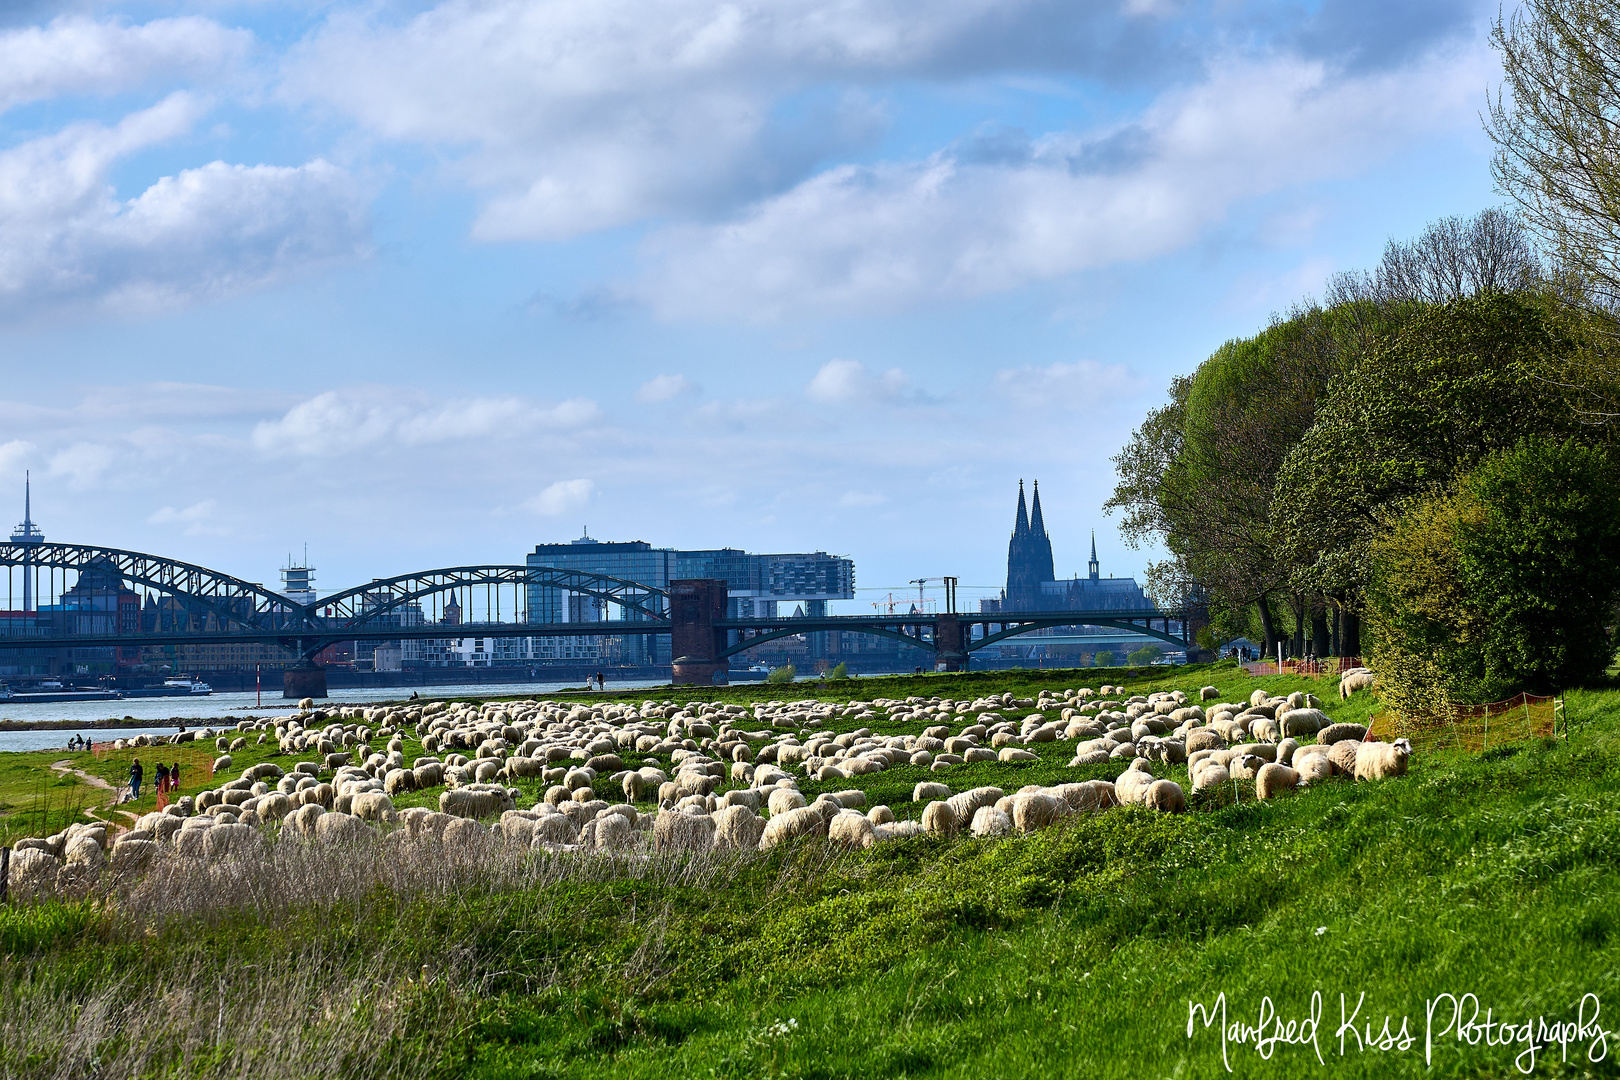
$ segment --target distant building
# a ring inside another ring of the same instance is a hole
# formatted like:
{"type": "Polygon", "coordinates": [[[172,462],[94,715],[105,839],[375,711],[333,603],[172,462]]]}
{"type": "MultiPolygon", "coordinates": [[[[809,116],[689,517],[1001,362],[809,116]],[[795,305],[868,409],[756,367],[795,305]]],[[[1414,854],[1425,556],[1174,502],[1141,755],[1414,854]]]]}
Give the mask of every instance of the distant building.
{"type": "MultiPolygon", "coordinates": [[[[728,582],[728,615],[739,618],[774,618],[798,609],[809,616],[825,615],[828,600],[854,598],[854,565],[850,559],[821,552],[789,554],[754,554],[730,548],[690,550],[655,548],[643,541],[602,542],[586,535],[568,543],[539,544],[526,558],[526,565],[601,574],[665,590],[672,579],[712,578],[728,582]]],[[[572,594],[554,587],[531,585],[528,589],[528,620],[532,622],[607,622],[610,614],[602,601],[587,594],[572,594]]],[[[591,635],[590,642],[608,646],[608,658],[636,664],[670,663],[667,640],[632,634],[615,639],[609,629],[606,636],[591,635]]],[[[535,652],[578,649],[585,645],[568,639],[535,639],[535,652]]],[[[637,612],[620,611],[612,619],[639,620],[637,612]]]]}
{"type": "Polygon", "coordinates": [[[1086,578],[1057,579],[1055,572],[1051,541],[1044,524],[1037,481],[1034,490],[1032,510],[1026,511],[1024,488],[1020,480],[1014,530],[1009,543],[1006,586],[1000,598],[981,600],[981,612],[1014,611],[1148,611],[1156,608],[1133,578],[1101,577],[1093,533],[1086,578]]]}

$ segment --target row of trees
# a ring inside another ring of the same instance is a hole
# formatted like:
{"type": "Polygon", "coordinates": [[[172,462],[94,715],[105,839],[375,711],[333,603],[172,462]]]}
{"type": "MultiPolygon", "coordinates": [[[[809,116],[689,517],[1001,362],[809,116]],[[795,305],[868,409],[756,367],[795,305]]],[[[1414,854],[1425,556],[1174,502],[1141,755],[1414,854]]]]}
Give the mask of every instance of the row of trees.
{"type": "Polygon", "coordinates": [[[1620,138],[1620,35],[1604,6],[1580,0],[1534,0],[1495,30],[1508,72],[1510,97],[1495,102],[1490,117],[1499,185],[1519,206],[1435,223],[1413,242],[1391,242],[1373,271],[1336,277],[1322,302],[1304,302],[1257,335],[1223,345],[1190,376],[1181,377],[1115,460],[1119,479],[1108,510],[1119,513],[1128,542],[1160,546],[1169,556],[1148,571],[1150,591],[1163,602],[1198,595],[1210,603],[1212,637],[1262,637],[1268,652],[1287,640],[1295,653],[1366,655],[1382,673],[1392,704],[1413,713],[1524,687],[1543,689],[1600,675],[1614,653],[1611,631],[1620,581],[1620,486],[1615,483],[1616,416],[1620,414],[1620,138]]]}

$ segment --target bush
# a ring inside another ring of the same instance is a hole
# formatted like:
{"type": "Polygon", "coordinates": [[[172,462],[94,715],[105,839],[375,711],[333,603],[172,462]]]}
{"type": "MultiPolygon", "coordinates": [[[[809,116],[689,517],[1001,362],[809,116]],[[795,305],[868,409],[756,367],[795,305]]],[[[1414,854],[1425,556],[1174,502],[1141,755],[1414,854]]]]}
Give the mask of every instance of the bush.
{"type": "Polygon", "coordinates": [[[790,664],[771,669],[765,681],[772,684],[792,683],[796,675],[796,668],[790,664]]]}
{"type": "Polygon", "coordinates": [[[1108,651],[1100,651],[1095,654],[1093,662],[1095,667],[1109,667],[1113,665],[1115,661],[1114,653],[1108,651]]]}
{"type": "Polygon", "coordinates": [[[847,680],[849,677],[847,663],[841,662],[826,673],[826,678],[834,681],[847,680]]]}
{"type": "Polygon", "coordinates": [[[1163,655],[1163,650],[1157,646],[1149,644],[1133,651],[1127,655],[1127,664],[1134,667],[1141,667],[1150,666],[1163,655]]]}
{"type": "Polygon", "coordinates": [[[1379,674],[1385,702],[1400,715],[1411,717],[1444,714],[1454,703],[1488,701],[1519,690],[1549,692],[1602,677],[1614,648],[1607,631],[1620,589],[1620,488],[1605,450],[1543,439],[1529,439],[1487,458],[1450,493],[1429,498],[1410,509],[1372,549],[1373,579],[1368,606],[1373,638],[1368,658],[1379,674]]]}

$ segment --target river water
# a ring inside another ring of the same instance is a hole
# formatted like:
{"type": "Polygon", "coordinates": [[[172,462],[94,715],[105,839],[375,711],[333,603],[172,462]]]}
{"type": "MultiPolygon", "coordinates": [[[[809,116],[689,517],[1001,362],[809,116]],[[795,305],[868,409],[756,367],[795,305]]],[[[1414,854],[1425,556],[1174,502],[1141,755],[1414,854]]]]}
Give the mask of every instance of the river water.
{"type": "MultiPolygon", "coordinates": [[[[182,724],[191,729],[209,726],[233,726],[242,719],[286,715],[294,711],[295,702],[268,693],[260,700],[252,691],[181,697],[123,699],[110,701],[45,703],[0,702],[0,718],[24,722],[75,721],[86,724],[108,719],[125,719],[145,723],[139,727],[94,730],[93,738],[99,741],[142,734],[172,733],[182,724]]],[[[321,704],[384,703],[409,699],[413,689],[424,697],[542,697],[571,687],[578,693],[579,682],[556,682],[449,685],[425,687],[336,689],[321,704]]],[[[70,729],[20,731],[0,731],[0,753],[64,747],[74,730],[70,729]]],[[[649,680],[609,682],[609,692],[666,684],[649,680]]]]}

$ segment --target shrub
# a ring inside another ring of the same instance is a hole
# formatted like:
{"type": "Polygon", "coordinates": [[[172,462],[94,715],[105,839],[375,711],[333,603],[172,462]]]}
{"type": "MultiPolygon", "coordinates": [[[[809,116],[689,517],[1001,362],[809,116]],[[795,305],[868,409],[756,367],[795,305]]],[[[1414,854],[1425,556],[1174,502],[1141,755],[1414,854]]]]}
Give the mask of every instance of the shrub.
{"type": "Polygon", "coordinates": [[[1447,712],[1453,703],[1492,700],[1520,689],[1547,692],[1601,677],[1614,650],[1607,631],[1620,589],[1620,488],[1605,450],[1533,437],[1487,458],[1452,491],[1415,504],[1373,548],[1368,611],[1374,635],[1368,658],[1379,673],[1385,702],[1402,716],[1419,717],[1447,712]]]}
{"type": "Polygon", "coordinates": [[[1093,664],[1097,667],[1109,667],[1113,665],[1115,661],[1114,653],[1108,651],[1100,651],[1095,654],[1093,664]]]}
{"type": "Polygon", "coordinates": [[[1127,662],[1130,666],[1137,667],[1150,666],[1163,655],[1163,650],[1157,646],[1149,644],[1131,652],[1127,657],[1127,662]]]}
{"type": "Polygon", "coordinates": [[[794,681],[796,674],[796,668],[790,664],[771,669],[766,679],[767,683],[775,684],[790,683],[794,681]]]}
{"type": "Polygon", "coordinates": [[[827,679],[836,681],[849,679],[849,675],[847,663],[842,662],[831,668],[826,674],[827,679]]]}

